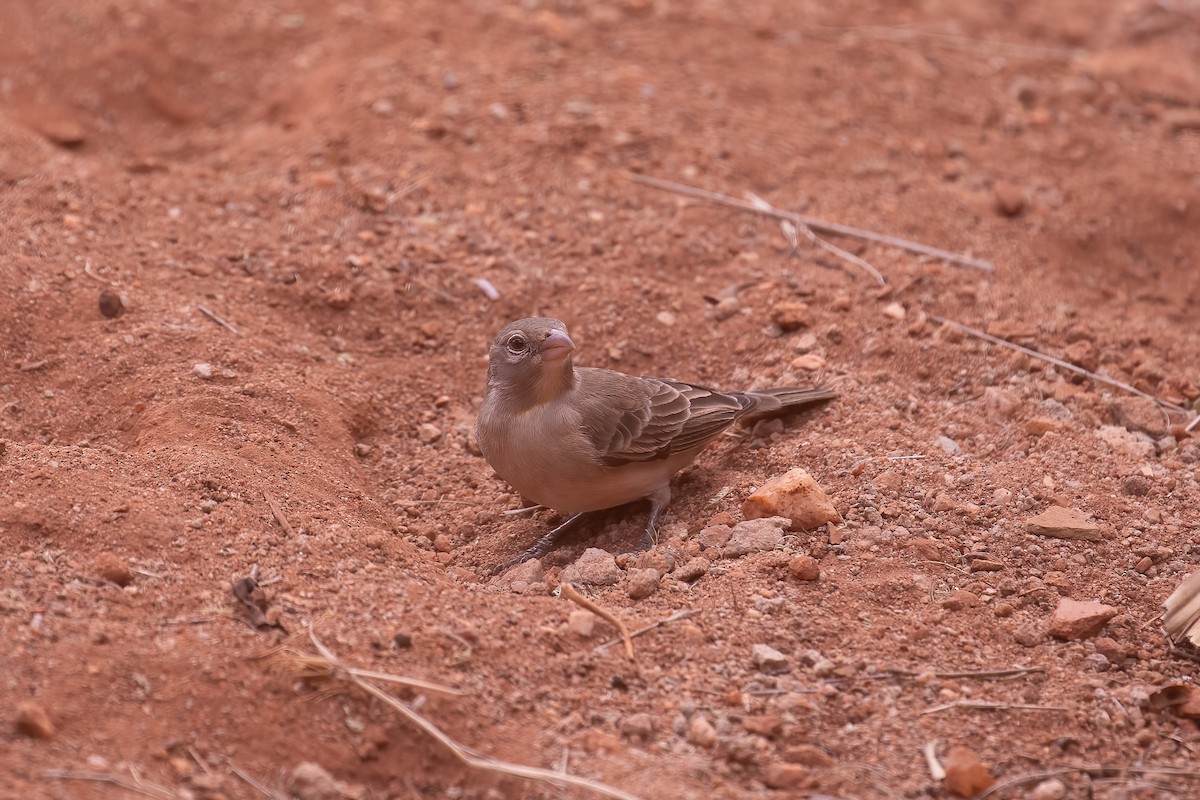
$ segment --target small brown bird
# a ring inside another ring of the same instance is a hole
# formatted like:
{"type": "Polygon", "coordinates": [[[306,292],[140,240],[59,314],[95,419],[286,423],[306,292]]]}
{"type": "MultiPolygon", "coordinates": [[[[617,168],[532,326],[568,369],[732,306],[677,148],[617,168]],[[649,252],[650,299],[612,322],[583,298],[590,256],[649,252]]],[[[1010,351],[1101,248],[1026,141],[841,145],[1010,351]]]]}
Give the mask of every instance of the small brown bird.
{"type": "Polygon", "coordinates": [[[479,449],[498,474],[528,500],[570,516],[501,569],[550,552],[564,532],[585,513],[648,498],[652,506],[642,547],[650,547],[658,524],[671,499],[670,480],[675,473],[692,462],[700,451],[733,425],[785,413],[837,396],[828,388],[782,388],[726,393],[676,380],[632,376],[602,368],[574,367],[571,357],[575,347],[564,324],[557,319],[536,317],[511,322],[496,335],[490,350],[486,394],[475,425],[479,449]]]}

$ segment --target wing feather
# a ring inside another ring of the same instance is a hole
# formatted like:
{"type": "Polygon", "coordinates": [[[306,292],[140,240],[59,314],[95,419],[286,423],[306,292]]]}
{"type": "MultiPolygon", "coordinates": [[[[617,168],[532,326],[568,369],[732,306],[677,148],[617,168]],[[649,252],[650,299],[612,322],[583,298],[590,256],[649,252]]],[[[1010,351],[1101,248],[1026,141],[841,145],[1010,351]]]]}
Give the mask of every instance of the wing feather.
{"type": "Polygon", "coordinates": [[[605,370],[577,369],[581,377],[580,396],[589,407],[582,417],[586,434],[596,447],[598,458],[606,467],[661,459],[704,446],[733,424],[753,401],[743,395],[725,394],[706,387],[671,380],[652,378],[637,378],[605,370]]]}

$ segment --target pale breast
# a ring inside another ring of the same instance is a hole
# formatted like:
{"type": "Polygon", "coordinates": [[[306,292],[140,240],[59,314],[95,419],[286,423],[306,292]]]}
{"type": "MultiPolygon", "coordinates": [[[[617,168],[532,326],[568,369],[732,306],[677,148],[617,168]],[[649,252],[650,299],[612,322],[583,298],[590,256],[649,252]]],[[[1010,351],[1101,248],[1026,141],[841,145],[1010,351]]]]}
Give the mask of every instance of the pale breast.
{"type": "Polygon", "coordinates": [[[640,499],[668,482],[673,474],[691,461],[695,453],[682,453],[663,460],[630,463],[617,467],[605,467],[599,463],[595,449],[584,433],[577,414],[565,404],[551,403],[518,415],[492,415],[482,408],[477,431],[480,448],[495,471],[528,500],[565,513],[600,510],[640,499]]]}

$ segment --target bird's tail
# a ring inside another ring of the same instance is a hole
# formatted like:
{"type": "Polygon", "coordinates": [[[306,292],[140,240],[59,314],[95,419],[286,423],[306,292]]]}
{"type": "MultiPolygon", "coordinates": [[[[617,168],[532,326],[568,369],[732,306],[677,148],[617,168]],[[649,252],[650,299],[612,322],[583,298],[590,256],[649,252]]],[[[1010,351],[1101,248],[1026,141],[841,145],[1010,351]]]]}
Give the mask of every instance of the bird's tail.
{"type": "Polygon", "coordinates": [[[795,387],[780,387],[739,393],[735,394],[744,407],[738,418],[745,423],[764,418],[789,414],[808,406],[828,401],[837,397],[837,393],[830,387],[803,388],[795,387]]]}

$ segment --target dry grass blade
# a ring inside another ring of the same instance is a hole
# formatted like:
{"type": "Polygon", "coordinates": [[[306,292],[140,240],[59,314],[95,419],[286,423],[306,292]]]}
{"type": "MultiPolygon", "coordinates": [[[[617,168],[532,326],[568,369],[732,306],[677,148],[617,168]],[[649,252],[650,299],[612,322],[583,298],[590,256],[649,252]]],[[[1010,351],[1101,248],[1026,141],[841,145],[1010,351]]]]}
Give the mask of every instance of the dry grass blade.
{"type": "Polygon", "coordinates": [[[936,755],[937,741],[933,740],[926,743],[922,749],[931,777],[934,782],[941,782],[946,776],[945,769],[939,761],[936,755]]]}
{"type": "Polygon", "coordinates": [[[271,649],[263,655],[263,659],[271,666],[296,679],[334,679],[340,677],[339,672],[345,673],[349,676],[364,679],[379,680],[403,685],[414,689],[452,696],[465,696],[465,692],[451,687],[419,679],[344,666],[334,660],[301,652],[289,647],[284,646],[271,649]]]}
{"type": "MultiPolygon", "coordinates": [[[[887,287],[886,278],[875,267],[865,260],[816,236],[809,226],[795,223],[790,220],[782,220],[780,225],[794,253],[798,248],[798,233],[802,232],[810,243],[824,249],[836,257],[840,258],[862,269],[874,278],[880,287],[887,287]]],[[[773,208],[762,199],[752,195],[752,200],[768,209],[773,208]]]]}
{"type": "Polygon", "coordinates": [[[1185,413],[1186,409],[1142,391],[1130,385],[1087,370],[1071,363],[1014,343],[960,323],[937,316],[930,316],[931,320],[940,324],[949,325],[970,336],[1017,351],[1104,384],[1115,387],[1152,401],[1162,408],[1177,412],[1185,413]]]}
{"type": "Polygon", "coordinates": [[[897,237],[834,223],[783,210],[767,204],[762,204],[675,182],[632,173],[630,180],[654,188],[749,212],[789,221],[798,226],[804,225],[820,233],[845,236],[895,247],[915,253],[940,259],[950,263],[990,272],[996,268],[990,262],[897,237]]]}
{"type": "Polygon", "coordinates": [[[238,334],[237,330],[234,326],[206,307],[202,305],[197,305],[197,309],[205,316],[217,324],[234,334],[238,334]]]}
{"type": "Polygon", "coordinates": [[[274,800],[286,800],[284,795],[275,791],[241,769],[232,761],[226,757],[225,762],[232,772],[249,785],[265,796],[274,800]]]}
{"type": "Polygon", "coordinates": [[[1018,704],[981,700],[959,700],[953,702],[931,707],[921,712],[921,716],[929,715],[957,708],[972,710],[1002,711],[1009,710],[1067,712],[1072,710],[1066,707],[1029,704],[1018,704]]]}
{"type": "Polygon", "coordinates": [[[321,643],[310,625],[309,630],[310,640],[322,658],[328,662],[327,673],[332,676],[343,677],[356,686],[397,711],[412,724],[444,747],[461,762],[470,768],[559,786],[566,785],[586,790],[616,800],[641,800],[636,796],[599,782],[555,771],[494,760],[477,753],[455,741],[434,724],[397,698],[364,679],[355,675],[352,670],[341,665],[334,653],[321,643]]]}
{"type": "Polygon", "coordinates": [[[632,661],[636,659],[630,634],[624,623],[608,610],[582,596],[572,584],[563,582],[558,588],[556,594],[602,617],[615,627],[620,633],[625,645],[626,656],[632,661]]]}
{"type": "Polygon", "coordinates": [[[78,771],[52,769],[42,773],[47,779],[89,781],[93,782],[108,783],[127,790],[163,800],[176,800],[176,793],[165,787],[118,775],[98,772],[78,771]]]}
{"type": "MultiPolygon", "coordinates": [[[[630,632],[629,636],[632,639],[670,623],[690,618],[700,613],[699,609],[690,609],[676,612],[666,618],[650,624],[630,632]]],[[[593,652],[601,652],[608,648],[624,641],[623,637],[610,640],[595,647],[593,652]]]]}

